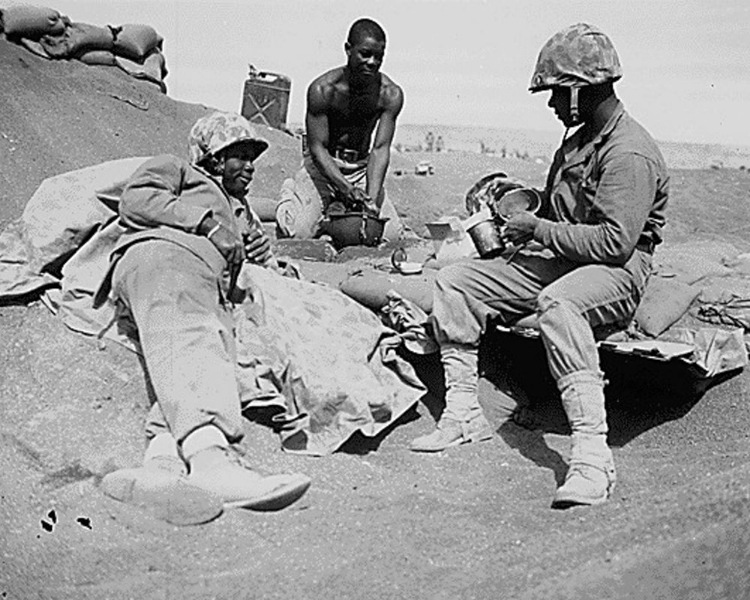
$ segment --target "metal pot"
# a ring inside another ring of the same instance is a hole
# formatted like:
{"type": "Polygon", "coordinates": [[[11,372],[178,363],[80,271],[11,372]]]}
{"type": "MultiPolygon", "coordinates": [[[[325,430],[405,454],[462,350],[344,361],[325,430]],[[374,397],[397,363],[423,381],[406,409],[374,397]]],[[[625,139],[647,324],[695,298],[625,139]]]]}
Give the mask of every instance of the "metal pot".
{"type": "Polygon", "coordinates": [[[340,248],[359,245],[376,246],[380,243],[387,219],[378,217],[362,212],[352,212],[350,213],[331,214],[327,217],[328,221],[325,227],[325,232],[331,236],[334,246],[340,248]]]}
{"type": "Polygon", "coordinates": [[[536,214],[541,206],[541,196],[537,191],[531,188],[518,188],[506,192],[496,199],[491,207],[496,217],[505,223],[514,215],[521,212],[528,212],[532,214],[536,214]]]}

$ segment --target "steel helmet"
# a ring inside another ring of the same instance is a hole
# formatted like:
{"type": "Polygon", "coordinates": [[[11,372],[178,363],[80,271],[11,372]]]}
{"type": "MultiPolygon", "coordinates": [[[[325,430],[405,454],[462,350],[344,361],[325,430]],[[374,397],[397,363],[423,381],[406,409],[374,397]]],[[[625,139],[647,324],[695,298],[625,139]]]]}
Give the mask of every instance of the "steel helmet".
{"type": "Polygon", "coordinates": [[[555,86],[578,88],[585,86],[618,81],[622,76],[622,70],[617,53],[609,37],[596,27],[585,23],[577,23],[554,34],[541,49],[531,81],[529,89],[532,93],[549,89],[555,86]]]}
{"type": "Polygon", "coordinates": [[[238,142],[248,142],[254,146],[258,156],[268,148],[268,142],[260,136],[252,125],[243,117],[234,113],[217,111],[198,119],[191,129],[188,140],[188,145],[191,163],[200,165],[208,158],[215,155],[222,150],[238,142]]]}

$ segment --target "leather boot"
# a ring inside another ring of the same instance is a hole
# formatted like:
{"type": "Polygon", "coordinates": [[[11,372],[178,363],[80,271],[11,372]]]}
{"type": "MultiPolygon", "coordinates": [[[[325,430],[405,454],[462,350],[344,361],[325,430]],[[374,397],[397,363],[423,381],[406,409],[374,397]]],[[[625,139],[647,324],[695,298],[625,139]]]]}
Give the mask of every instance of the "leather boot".
{"type": "Polygon", "coordinates": [[[485,417],[478,401],[478,370],[477,351],[476,347],[451,344],[443,344],[440,351],[445,373],[446,395],[446,407],[435,431],[414,440],[410,446],[411,450],[419,452],[438,452],[461,444],[491,439],[494,433],[490,424],[485,417]]]}
{"type": "Polygon", "coordinates": [[[222,498],[224,508],[244,508],[259,511],[270,511],[279,510],[291,504],[300,498],[310,486],[311,482],[310,478],[302,474],[288,474],[264,475],[255,470],[245,461],[244,456],[235,448],[214,446],[201,450],[189,458],[190,473],[187,480],[190,485],[209,493],[215,494],[222,498]]]}
{"type": "Polygon", "coordinates": [[[150,513],[155,517],[173,524],[182,526],[206,523],[221,515],[224,507],[222,499],[214,493],[191,486],[186,479],[187,467],[178,454],[176,443],[170,434],[166,433],[153,438],[146,449],[143,466],[135,468],[122,469],[109,473],[102,479],[101,488],[106,495],[118,501],[136,506],[150,513]]]}
{"type": "Polygon", "coordinates": [[[483,414],[479,413],[469,420],[459,421],[445,417],[440,420],[435,431],[415,439],[411,444],[410,449],[417,452],[438,452],[465,443],[484,441],[492,438],[494,434],[490,424],[483,414]]]}
{"type": "Polygon", "coordinates": [[[564,408],[568,418],[572,433],[572,440],[569,467],[564,484],[558,488],[552,503],[552,508],[566,508],[576,505],[593,505],[605,502],[611,494],[616,484],[616,474],[612,454],[606,440],[607,430],[603,379],[601,373],[589,371],[580,371],[562,377],[558,382],[564,408]]]}

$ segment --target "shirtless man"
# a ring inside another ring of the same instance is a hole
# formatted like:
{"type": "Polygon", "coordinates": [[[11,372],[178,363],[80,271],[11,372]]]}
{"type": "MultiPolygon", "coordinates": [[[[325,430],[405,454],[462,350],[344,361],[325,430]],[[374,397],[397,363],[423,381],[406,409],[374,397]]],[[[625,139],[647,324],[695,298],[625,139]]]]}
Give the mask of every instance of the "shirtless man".
{"type": "Polygon", "coordinates": [[[345,47],[348,62],[317,77],[308,87],[306,119],[307,143],[302,167],[293,180],[288,178],[284,183],[276,216],[278,237],[310,238],[325,233],[325,216],[332,213],[365,211],[388,220],[384,233],[386,240],[398,240],[403,234],[403,225],[391,202],[387,198],[383,185],[390,159],[390,148],[394,136],[397,118],[403,106],[403,90],[380,70],[385,52],[386,40],[384,30],[372,20],[363,18],[351,25],[345,47]]]}

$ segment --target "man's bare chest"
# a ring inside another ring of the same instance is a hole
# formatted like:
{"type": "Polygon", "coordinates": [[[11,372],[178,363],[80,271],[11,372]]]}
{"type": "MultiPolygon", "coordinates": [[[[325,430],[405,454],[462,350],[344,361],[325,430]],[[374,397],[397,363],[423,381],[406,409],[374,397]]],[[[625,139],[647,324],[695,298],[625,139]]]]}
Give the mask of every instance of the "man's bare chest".
{"type": "Polygon", "coordinates": [[[337,97],[331,105],[329,111],[329,117],[343,124],[367,122],[378,118],[382,111],[380,104],[379,94],[348,94],[337,97]]]}

